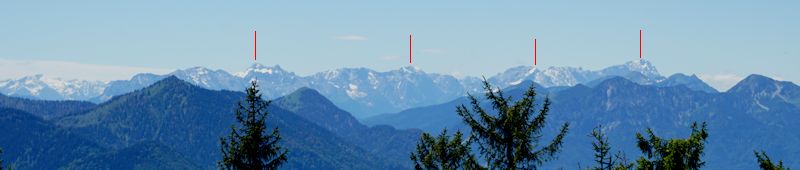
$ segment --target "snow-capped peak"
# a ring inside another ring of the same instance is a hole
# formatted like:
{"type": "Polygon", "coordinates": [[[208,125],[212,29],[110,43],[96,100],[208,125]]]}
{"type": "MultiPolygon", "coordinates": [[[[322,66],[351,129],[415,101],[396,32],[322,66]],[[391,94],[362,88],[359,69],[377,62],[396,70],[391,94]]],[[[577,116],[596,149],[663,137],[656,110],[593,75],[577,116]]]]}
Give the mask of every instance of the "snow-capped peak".
{"type": "Polygon", "coordinates": [[[260,63],[255,63],[249,68],[257,68],[268,67],[260,63]]]}
{"type": "Polygon", "coordinates": [[[535,73],[537,69],[536,67],[531,67],[526,74],[526,75],[530,75],[535,73]]]}
{"type": "Polygon", "coordinates": [[[658,82],[664,79],[658,72],[655,66],[649,60],[639,60],[623,63],[625,64],[612,66],[598,71],[585,70],[579,67],[549,67],[540,69],[535,67],[525,66],[520,66],[511,68],[491,78],[494,83],[502,85],[515,85],[527,80],[531,80],[545,87],[560,86],[573,86],[580,83],[584,83],[604,77],[611,76],[622,76],[624,77],[634,75],[642,75],[643,82],[652,83],[658,82]]]}
{"type": "Polygon", "coordinates": [[[255,63],[250,67],[243,72],[239,72],[232,74],[238,77],[245,77],[252,73],[267,74],[278,74],[284,72],[284,71],[279,65],[275,65],[271,67],[270,66],[266,66],[259,63],[255,63]]]}
{"type": "Polygon", "coordinates": [[[97,95],[103,91],[107,84],[107,82],[82,80],[65,80],[58,78],[50,78],[41,74],[37,74],[32,76],[27,76],[14,80],[10,80],[0,81],[0,90],[5,94],[36,98],[42,97],[60,99],[76,99],[82,97],[97,95]]]}
{"type": "Polygon", "coordinates": [[[420,73],[424,72],[419,68],[414,66],[404,66],[406,67],[402,67],[398,70],[400,70],[400,72],[409,73],[416,73],[420,72],[420,73]]]}
{"type": "Polygon", "coordinates": [[[37,75],[23,77],[16,80],[8,80],[8,82],[4,83],[5,85],[4,89],[7,89],[14,92],[6,92],[7,94],[11,94],[23,92],[26,92],[31,95],[37,95],[48,85],[43,80],[44,78],[42,74],[35,74],[37,75]]]}
{"type": "Polygon", "coordinates": [[[182,71],[189,73],[199,75],[205,75],[213,71],[209,69],[204,67],[196,66],[198,67],[193,67],[182,71]]]}
{"type": "Polygon", "coordinates": [[[626,67],[629,71],[633,71],[638,72],[644,74],[642,75],[651,76],[660,75],[657,70],[655,66],[649,61],[644,59],[640,59],[641,60],[627,62],[622,66],[626,67]]]}
{"type": "Polygon", "coordinates": [[[197,84],[202,85],[206,85],[206,87],[209,83],[209,74],[215,71],[213,71],[207,68],[197,66],[199,67],[194,67],[182,70],[179,70],[172,73],[173,75],[177,75],[179,77],[183,77],[197,84]]]}

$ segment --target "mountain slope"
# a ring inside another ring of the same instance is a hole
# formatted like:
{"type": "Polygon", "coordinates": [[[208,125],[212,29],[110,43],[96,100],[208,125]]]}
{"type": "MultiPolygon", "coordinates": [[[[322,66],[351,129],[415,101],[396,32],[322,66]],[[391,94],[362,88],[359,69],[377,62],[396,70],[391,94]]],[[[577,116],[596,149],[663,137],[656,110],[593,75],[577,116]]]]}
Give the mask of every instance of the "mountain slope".
{"type": "MultiPolygon", "coordinates": [[[[116,97],[88,112],[56,119],[58,124],[80,133],[104,146],[119,149],[148,141],[160,142],[173,149],[185,158],[206,169],[215,167],[215,161],[221,157],[219,153],[219,137],[228,134],[233,121],[233,105],[245,95],[239,92],[206,90],[183,81],[174,76],[170,76],[146,88],[127,94],[116,97]]],[[[358,147],[340,139],[334,134],[290,112],[277,107],[269,107],[270,114],[267,125],[280,128],[284,145],[290,150],[287,168],[308,169],[353,169],[396,168],[396,164],[388,164],[373,156],[365,156],[365,152],[358,147]]]]}
{"type": "Polygon", "coordinates": [[[37,116],[44,119],[50,119],[70,114],[86,111],[95,107],[96,105],[92,103],[88,102],[78,101],[46,101],[26,99],[24,98],[11,97],[0,94],[0,107],[11,108],[21,110],[37,116]]]}
{"type": "Polygon", "coordinates": [[[149,86],[154,83],[166,77],[166,76],[157,75],[149,73],[142,73],[134,76],[129,80],[118,80],[109,82],[101,95],[88,99],[93,102],[100,103],[109,100],[113,97],[119,95],[131,92],[149,86]]]}
{"type": "MultiPolygon", "coordinates": [[[[446,103],[414,108],[395,113],[375,116],[364,119],[365,124],[372,125],[389,125],[399,129],[405,129],[416,128],[431,133],[438,133],[445,128],[451,131],[458,130],[465,131],[467,127],[462,124],[462,120],[456,113],[456,106],[461,105],[469,106],[470,102],[467,97],[461,97],[446,103]]],[[[522,94],[529,87],[533,85],[539,95],[537,98],[541,101],[541,97],[551,94],[545,88],[531,81],[524,81],[504,89],[504,94],[522,94]]],[[[471,94],[480,100],[484,98],[484,93],[471,94]]],[[[482,107],[490,108],[490,104],[484,102],[482,107]]]]}
{"type": "Polygon", "coordinates": [[[301,88],[290,94],[278,99],[274,102],[275,106],[283,108],[296,114],[334,133],[344,140],[354,144],[374,155],[380,156],[385,159],[410,168],[410,163],[407,158],[409,153],[412,151],[421,132],[417,130],[397,130],[392,127],[384,126],[374,127],[370,128],[362,124],[354,117],[345,111],[340,109],[316,91],[308,88],[301,88]]]}
{"type": "MultiPolygon", "coordinates": [[[[792,129],[800,129],[795,120],[800,120],[800,107],[791,103],[799,96],[796,92],[797,86],[791,83],[776,81],[762,76],[754,75],[740,82],[736,87],[724,93],[710,93],[694,90],[684,86],[661,87],[654,85],[642,85],[620,77],[610,78],[591,87],[581,85],[561,90],[551,95],[553,103],[545,128],[553,128],[564,122],[570,122],[570,131],[565,139],[564,149],[559,155],[559,159],[549,164],[548,168],[556,168],[577,163],[590,164],[592,159],[591,138],[587,136],[594,127],[602,124],[613,147],[627,153],[629,158],[639,157],[640,153],[636,148],[634,134],[651,126],[659,136],[672,137],[684,137],[689,134],[688,126],[695,121],[708,121],[710,136],[704,159],[710,169],[743,169],[755,167],[751,156],[753,150],[765,150],[778,157],[791,158],[800,156],[800,146],[793,145],[800,142],[800,134],[786,133],[792,129]]],[[[454,109],[455,105],[465,102],[462,98],[449,103],[407,110],[381,119],[386,124],[424,129],[428,131],[463,126],[454,109]]],[[[506,94],[520,97],[521,91],[506,90],[506,94]]],[[[800,165],[800,162],[783,160],[791,167],[800,165]]],[[[547,129],[543,135],[550,136],[557,129],[547,129]]]]}
{"type": "Polygon", "coordinates": [[[678,73],[670,76],[663,81],[656,83],[656,86],[665,87],[678,86],[683,85],[690,89],[710,93],[718,93],[718,91],[707,84],[701,80],[695,75],[688,76],[684,74],[678,73]]]}
{"type": "Polygon", "coordinates": [[[165,168],[174,169],[198,169],[199,167],[191,162],[182,157],[170,148],[158,142],[143,142],[123,149],[101,154],[91,155],[72,162],[66,166],[70,169],[161,169],[165,168]]]}
{"type": "Polygon", "coordinates": [[[800,106],[800,87],[793,83],[785,81],[778,81],[762,75],[758,75],[754,74],[747,77],[726,92],[727,93],[743,97],[749,97],[759,99],[775,99],[800,106]]]}
{"type": "MultiPolygon", "coordinates": [[[[750,155],[753,150],[768,150],[777,156],[789,158],[799,156],[794,154],[800,151],[800,147],[786,144],[800,142],[800,135],[781,133],[787,129],[796,129],[800,127],[786,120],[800,120],[798,107],[791,106],[784,103],[783,107],[763,112],[753,112],[753,106],[741,105],[744,101],[752,103],[752,98],[736,97],[723,93],[709,93],[692,90],[684,86],[664,87],[640,85],[620,78],[608,80],[591,89],[578,89],[561,91],[554,101],[552,121],[571,121],[573,133],[567,137],[569,141],[565,145],[585,146],[581,148],[565,148],[563,160],[591,160],[590,144],[591,138],[586,137],[594,126],[603,125],[613,145],[629,154],[639,155],[633,136],[636,132],[641,132],[648,127],[653,128],[657,134],[669,137],[684,137],[689,134],[688,127],[692,122],[701,121],[708,122],[710,135],[704,159],[709,169],[741,169],[754,166],[750,155]]],[[[793,166],[800,162],[786,162],[793,166]]]]}
{"type": "Polygon", "coordinates": [[[0,145],[3,149],[4,166],[12,165],[17,169],[52,169],[65,166],[76,158],[101,152],[103,148],[98,146],[91,141],[83,139],[77,134],[67,130],[61,129],[38,117],[20,110],[5,108],[0,108],[0,128],[2,131],[0,134],[0,145]]]}

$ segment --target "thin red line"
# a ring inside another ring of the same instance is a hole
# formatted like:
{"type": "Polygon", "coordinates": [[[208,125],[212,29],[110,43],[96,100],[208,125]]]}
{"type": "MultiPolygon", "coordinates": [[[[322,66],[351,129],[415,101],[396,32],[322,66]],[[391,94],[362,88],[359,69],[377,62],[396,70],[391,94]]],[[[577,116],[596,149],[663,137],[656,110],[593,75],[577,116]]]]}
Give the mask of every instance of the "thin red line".
{"type": "Polygon", "coordinates": [[[410,34],[409,37],[409,63],[412,64],[413,55],[412,46],[413,48],[412,43],[412,34],[410,34]]]}
{"type": "Polygon", "coordinates": [[[640,50],[640,59],[642,59],[642,31],[644,30],[640,29],[640,40],[639,38],[640,42],[639,44],[640,50]]]}
{"type": "Polygon", "coordinates": [[[257,33],[254,29],[254,53],[253,52],[254,61],[258,60],[257,59],[257,33]]]}
{"type": "Polygon", "coordinates": [[[537,41],[535,37],[534,40],[534,65],[537,65],[537,41]]]}

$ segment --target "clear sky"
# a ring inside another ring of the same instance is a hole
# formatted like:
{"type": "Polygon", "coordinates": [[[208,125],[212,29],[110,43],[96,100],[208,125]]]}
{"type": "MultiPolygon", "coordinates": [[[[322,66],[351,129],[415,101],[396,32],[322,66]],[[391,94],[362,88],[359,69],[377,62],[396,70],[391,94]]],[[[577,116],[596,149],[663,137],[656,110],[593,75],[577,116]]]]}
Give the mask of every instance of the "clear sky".
{"type": "MultiPolygon", "coordinates": [[[[538,38],[538,67],[559,66],[578,66],[590,69],[597,69],[638,59],[638,30],[644,28],[644,57],[654,63],[663,74],[684,73],[703,75],[707,79],[741,78],[753,72],[800,83],[800,1],[585,1],[558,1],[554,2],[522,1],[282,1],[139,1],[126,2],[106,1],[25,1],[0,3],[0,66],[7,67],[23,62],[66,62],[73,65],[51,68],[58,70],[80,69],[79,65],[109,66],[161,72],[195,66],[200,66],[237,72],[252,64],[252,29],[258,30],[258,62],[267,65],[278,64],[301,75],[343,67],[365,67],[383,71],[408,66],[408,34],[413,31],[415,50],[414,65],[426,71],[459,75],[490,76],[513,66],[532,64],[531,36],[538,38]]],[[[40,71],[15,67],[16,70],[1,69],[0,79],[40,71]]]]}

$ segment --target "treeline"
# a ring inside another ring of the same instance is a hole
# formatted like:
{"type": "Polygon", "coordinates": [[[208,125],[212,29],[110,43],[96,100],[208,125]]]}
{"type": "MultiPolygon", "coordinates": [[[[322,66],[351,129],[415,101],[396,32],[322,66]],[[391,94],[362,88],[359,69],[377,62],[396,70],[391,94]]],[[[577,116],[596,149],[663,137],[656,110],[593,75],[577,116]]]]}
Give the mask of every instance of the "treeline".
{"type": "Polygon", "coordinates": [[[235,112],[235,118],[242,128],[232,124],[230,136],[220,138],[222,156],[222,160],[218,161],[219,169],[278,169],[278,167],[287,161],[286,155],[288,151],[277,144],[281,138],[279,131],[277,127],[269,133],[265,123],[268,115],[267,108],[271,101],[265,101],[260,94],[256,81],[252,81],[251,86],[246,89],[246,96],[244,101],[238,103],[235,112]]]}
{"type": "MultiPolygon", "coordinates": [[[[480,106],[481,102],[474,96],[469,94],[470,106],[461,105],[456,108],[457,113],[471,130],[467,138],[458,130],[451,138],[445,130],[435,137],[427,133],[423,133],[414,152],[410,156],[415,169],[440,169],[444,170],[461,169],[537,169],[545,163],[554,159],[562,147],[564,137],[570,128],[568,123],[563,124],[555,137],[546,143],[542,142],[541,135],[551,104],[550,98],[545,98],[540,108],[536,108],[536,92],[533,86],[529,87],[520,99],[514,100],[510,97],[505,96],[501,90],[494,88],[484,79],[485,97],[497,113],[490,113],[480,106]],[[478,152],[484,161],[479,161],[470,149],[473,144],[478,145],[478,152]]],[[[709,135],[706,122],[691,124],[691,133],[688,138],[667,139],[657,136],[650,127],[643,133],[636,133],[637,147],[643,154],[634,161],[629,159],[620,151],[614,152],[600,126],[596,127],[589,136],[593,138],[592,148],[594,152],[594,165],[580,169],[603,170],[625,170],[700,169],[706,163],[701,159],[709,135]]],[[[755,156],[760,168],[766,170],[787,169],[780,160],[774,164],[764,152],[755,151],[755,156]]]]}

